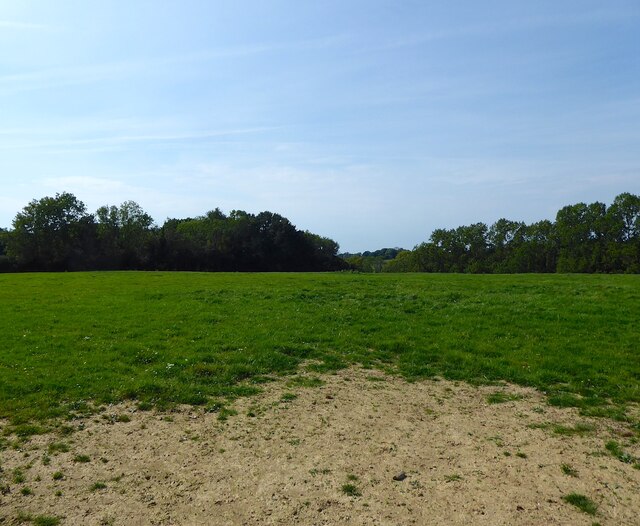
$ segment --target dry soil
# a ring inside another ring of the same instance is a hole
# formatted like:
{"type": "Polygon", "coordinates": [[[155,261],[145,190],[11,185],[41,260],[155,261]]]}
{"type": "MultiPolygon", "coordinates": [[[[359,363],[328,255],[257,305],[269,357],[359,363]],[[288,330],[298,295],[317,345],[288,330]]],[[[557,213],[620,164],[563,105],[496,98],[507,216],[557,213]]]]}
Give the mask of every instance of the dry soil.
{"type": "Polygon", "coordinates": [[[549,407],[540,392],[509,385],[484,387],[434,380],[411,383],[371,370],[351,369],[322,377],[325,383],[318,387],[287,387],[283,381],[268,384],[263,394],[234,402],[236,415],[221,423],[217,414],[189,407],[168,413],[144,412],[127,405],[108,407],[103,414],[73,424],[77,431],[68,436],[42,435],[0,453],[0,524],[12,524],[45,515],[60,517],[62,525],[266,525],[277,524],[330,525],[337,524],[376,525],[475,524],[482,525],[640,525],[640,471],[610,454],[605,448],[606,441],[617,440],[630,455],[640,456],[631,431],[623,424],[603,419],[584,419],[574,410],[549,407]],[[598,505],[595,517],[562,500],[571,492],[585,495],[598,505]],[[497,392],[513,395],[506,403],[488,403],[487,396],[497,392]],[[69,451],[47,452],[50,443],[67,443],[69,451]],[[578,423],[586,429],[583,434],[568,434],[578,423]]]}

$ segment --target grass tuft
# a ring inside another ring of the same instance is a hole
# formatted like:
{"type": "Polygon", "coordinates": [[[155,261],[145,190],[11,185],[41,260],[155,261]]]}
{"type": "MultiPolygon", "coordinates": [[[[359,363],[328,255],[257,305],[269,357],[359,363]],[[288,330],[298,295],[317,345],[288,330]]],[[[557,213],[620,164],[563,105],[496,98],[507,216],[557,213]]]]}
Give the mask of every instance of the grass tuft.
{"type": "Polygon", "coordinates": [[[578,477],[578,472],[568,464],[562,464],[561,467],[562,472],[566,475],[573,477],[578,477]]]}
{"type": "Polygon", "coordinates": [[[597,511],[598,506],[587,496],[575,493],[572,493],[563,497],[563,500],[573,505],[585,513],[591,515],[595,515],[597,511]]]}
{"type": "Polygon", "coordinates": [[[489,404],[497,404],[520,400],[522,399],[522,395],[512,393],[496,392],[488,395],[486,399],[489,404]]]}
{"type": "Polygon", "coordinates": [[[342,493],[348,496],[355,497],[361,496],[362,494],[360,490],[358,489],[356,485],[349,483],[345,484],[343,484],[341,488],[342,493]]]}

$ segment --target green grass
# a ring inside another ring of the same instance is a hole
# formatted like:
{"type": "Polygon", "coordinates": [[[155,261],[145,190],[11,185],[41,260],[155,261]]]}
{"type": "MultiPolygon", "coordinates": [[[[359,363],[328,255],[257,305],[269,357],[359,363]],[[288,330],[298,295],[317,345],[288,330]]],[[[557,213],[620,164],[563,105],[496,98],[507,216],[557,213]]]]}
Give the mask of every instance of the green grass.
{"type": "Polygon", "coordinates": [[[584,436],[593,433],[596,427],[588,423],[579,422],[571,426],[565,426],[561,424],[556,424],[552,425],[552,429],[555,434],[565,436],[584,436]]]}
{"type": "Polygon", "coordinates": [[[615,440],[609,440],[605,445],[605,447],[609,453],[620,461],[624,463],[631,464],[638,469],[640,469],[640,459],[633,456],[624,450],[622,446],[615,440]]]}
{"type": "Polygon", "coordinates": [[[568,476],[574,477],[578,477],[578,471],[571,466],[567,464],[561,464],[561,469],[564,474],[568,476]]]}
{"type": "Polygon", "coordinates": [[[496,392],[491,394],[487,396],[487,402],[490,404],[496,404],[505,403],[511,401],[516,401],[522,399],[522,396],[517,394],[511,393],[496,392]]]}
{"type": "Polygon", "coordinates": [[[53,516],[48,516],[44,515],[36,516],[20,511],[16,519],[17,523],[21,524],[26,522],[31,523],[35,526],[58,526],[60,523],[60,518],[53,516]]]}
{"type": "Polygon", "coordinates": [[[349,484],[343,484],[341,488],[342,493],[343,493],[348,496],[357,497],[362,495],[361,491],[353,484],[347,483],[349,484]]]}
{"type": "Polygon", "coordinates": [[[295,373],[302,362],[310,359],[308,370],[323,373],[354,364],[396,370],[411,380],[436,376],[482,384],[504,380],[545,390],[556,405],[575,406],[588,414],[625,418],[624,403],[640,401],[640,356],[637,351],[640,338],[640,276],[604,275],[458,275],[250,274],[106,272],[102,273],[0,274],[0,418],[7,417],[13,426],[6,429],[26,436],[42,431],[42,424],[52,417],[73,418],[92,414],[103,404],[135,399],[141,408],[167,408],[180,403],[199,405],[257,392],[261,383],[273,376],[295,373]]]}
{"type": "Polygon", "coordinates": [[[89,489],[93,492],[96,491],[100,490],[108,488],[107,487],[107,485],[105,483],[101,482],[95,482],[95,483],[91,485],[89,489]]]}
{"type": "Polygon", "coordinates": [[[588,497],[580,494],[572,493],[571,494],[564,496],[563,500],[575,506],[582,511],[590,515],[595,515],[597,511],[598,506],[588,497]]]}

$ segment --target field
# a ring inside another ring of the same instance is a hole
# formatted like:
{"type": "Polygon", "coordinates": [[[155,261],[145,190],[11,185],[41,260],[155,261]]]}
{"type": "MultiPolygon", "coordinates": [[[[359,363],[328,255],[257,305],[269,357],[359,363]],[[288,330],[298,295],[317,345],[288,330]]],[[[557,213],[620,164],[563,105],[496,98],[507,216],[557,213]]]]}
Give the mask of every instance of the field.
{"type": "Polygon", "coordinates": [[[225,398],[252,392],[272,374],[293,373],[302,361],[314,360],[316,372],[331,371],[354,364],[383,367],[411,379],[436,377],[480,383],[505,381],[534,387],[549,393],[552,404],[578,407],[591,414],[603,413],[623,417],[625,403],[640,401],[640,280],[637,276],[559,275],[484,276],[454,275],[252,274],[126,273],[0,275],[0,415],[17,424],[87,411],[94,405],[132,399],[163,408],[178,403],[201,405],[221,403],[225,398]]]}
{"type": "Polygon", "coordinates": [[[0,274],[0,483],[1,522],[116,524],[209,524],[211,506],[217,506],[221,524],[372,523],[421,524],[428,518],[454,523],[529,524],[633,524],[640,488],[640,411],[640,280],[637,276],[563,275],[472,276],[458,275],[256,274],[152,273],[0,274]],[[408,472],[406,484],[390,479],[401,470],[408,472]],[[254,510],[247,516],[247,498],[254,510]]]}

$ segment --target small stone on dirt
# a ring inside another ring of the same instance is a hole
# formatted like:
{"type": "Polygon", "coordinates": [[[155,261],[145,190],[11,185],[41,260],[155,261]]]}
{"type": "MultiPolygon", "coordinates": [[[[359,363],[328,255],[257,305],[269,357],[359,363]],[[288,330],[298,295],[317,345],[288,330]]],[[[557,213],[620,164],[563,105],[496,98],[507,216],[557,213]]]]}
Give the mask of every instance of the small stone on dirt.
{"type": "Polygon", "coordinates": [[[403,471],[397,474],[398,475],[393,476],[393,480],[398,481],[402,481],[406,479],[407,477],[406,473],[403,471]]]}

